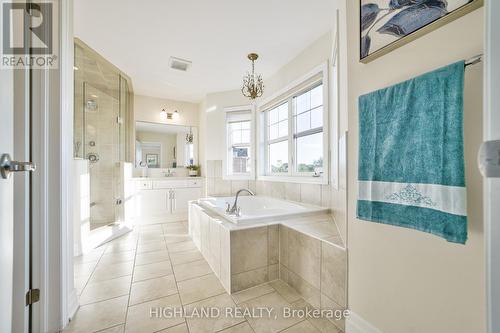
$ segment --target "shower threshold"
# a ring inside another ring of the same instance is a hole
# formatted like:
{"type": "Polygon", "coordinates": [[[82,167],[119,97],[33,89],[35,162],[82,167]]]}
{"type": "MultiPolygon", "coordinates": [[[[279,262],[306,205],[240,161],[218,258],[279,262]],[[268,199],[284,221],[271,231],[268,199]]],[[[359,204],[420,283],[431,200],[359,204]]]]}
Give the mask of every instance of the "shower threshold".
{"type": "Polygon", "coordinates": [[[112,222],[114,223],[103,224],[101,227],[93,228],[90,232],[89,242],[90,248],[96,248],[102,245],[126,234],[133,230],[133,226],[131,223],[121,222],[112,222]]]}

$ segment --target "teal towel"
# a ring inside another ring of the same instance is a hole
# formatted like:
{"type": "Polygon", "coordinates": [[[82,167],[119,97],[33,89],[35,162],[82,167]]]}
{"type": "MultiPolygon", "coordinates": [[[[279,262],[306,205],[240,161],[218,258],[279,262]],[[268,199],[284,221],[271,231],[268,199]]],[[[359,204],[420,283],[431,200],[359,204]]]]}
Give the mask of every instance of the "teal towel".
{"type": "Polygon", "coordinates": [[[461,61],[396,85],[364,95],[359,98],[359,129],[360,133],[359,156],[357,215],[359,219],[411,228],[441,236],[448,241],[465,244],[467,237],[466,195],[464,169],[463,122],[464,61],[461,61]]]}

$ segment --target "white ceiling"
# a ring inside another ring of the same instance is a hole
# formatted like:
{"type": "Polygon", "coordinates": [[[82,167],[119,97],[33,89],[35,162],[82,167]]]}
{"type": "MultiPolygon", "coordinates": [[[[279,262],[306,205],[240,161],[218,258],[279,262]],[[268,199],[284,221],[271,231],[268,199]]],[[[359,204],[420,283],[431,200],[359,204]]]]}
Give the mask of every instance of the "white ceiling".
{"type": "Polygon", "coordinates": [[[195,102],[201,101],[207,93],[239,89],[244,74],[251,66],[245,55],[251,52],[258,52],[260,57],[256,64],[256,71],[268,77],[296,56],[307,46],[331,29],[334,15],[334,0],[255,0],[249,1],[233,0],[75,0],[75,35],[80,38],[132,78],[135,94],[195,102]],[[168,64],[170,56],[190,60],[194,63],[187,73],[171,70],[168,64]]]}

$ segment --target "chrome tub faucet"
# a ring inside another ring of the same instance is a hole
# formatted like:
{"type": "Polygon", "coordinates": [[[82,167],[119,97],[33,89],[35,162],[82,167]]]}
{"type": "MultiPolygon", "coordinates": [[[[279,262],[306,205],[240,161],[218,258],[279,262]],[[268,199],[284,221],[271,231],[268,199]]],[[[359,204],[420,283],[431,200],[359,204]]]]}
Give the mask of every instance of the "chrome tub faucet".
{"type": "Polygon", "coordinates": [[[238,203],[238,198],[241,192],[246,192],[253,196],[255,195],[251,190],[247,189],[239,189],[236,194],[234,203],[232,207],[231,207],[229,203],[226,203],[226,213],[230,215],[234,215],[238,217],[241,216],[241,210],[239,206],[238,208],[237,201],[238,203]]]}

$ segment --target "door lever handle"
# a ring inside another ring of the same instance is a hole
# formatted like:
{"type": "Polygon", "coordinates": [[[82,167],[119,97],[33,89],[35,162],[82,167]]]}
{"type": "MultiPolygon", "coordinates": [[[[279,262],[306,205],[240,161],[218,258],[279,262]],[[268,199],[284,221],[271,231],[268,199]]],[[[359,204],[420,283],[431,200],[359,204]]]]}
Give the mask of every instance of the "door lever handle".
{"type": "Polygon", "coordinates": [[[2,179],[9,179],[11,172],[32,172],[36,170],[36,164],[29,162],[24,162],[12,161],[12,160],[9,154],[3,154],[0,159],[0,173],[2,179]]]}

